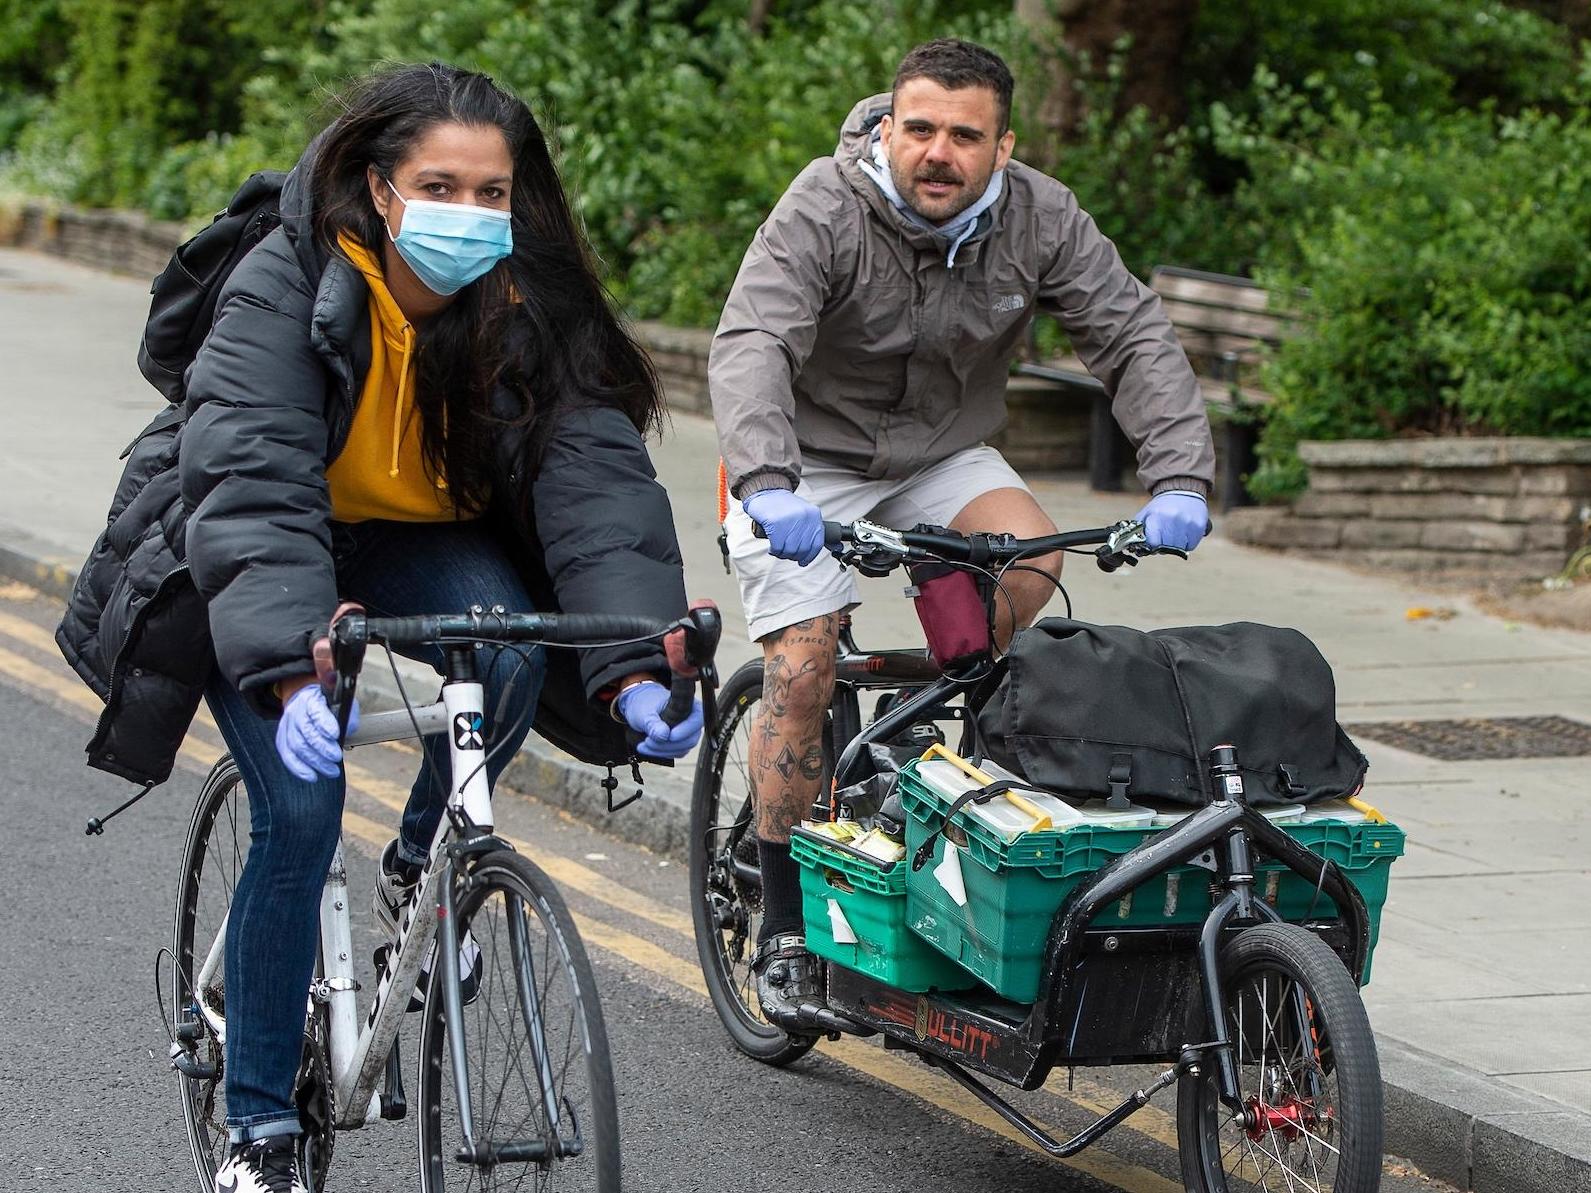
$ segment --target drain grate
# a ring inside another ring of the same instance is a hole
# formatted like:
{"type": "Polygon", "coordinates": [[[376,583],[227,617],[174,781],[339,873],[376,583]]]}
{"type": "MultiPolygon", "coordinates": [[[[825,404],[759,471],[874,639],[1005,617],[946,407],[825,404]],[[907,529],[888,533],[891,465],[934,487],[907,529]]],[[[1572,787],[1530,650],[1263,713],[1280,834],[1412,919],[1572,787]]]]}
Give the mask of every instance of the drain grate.
{"type": "Polygon", "coordinates": [[[1404,750],[1445,761],[1563,757],[1591,755],[1591,725],[1555,715],[1482,719],[1371,722],[1346,726],[1351,733],[1404,750]]]}

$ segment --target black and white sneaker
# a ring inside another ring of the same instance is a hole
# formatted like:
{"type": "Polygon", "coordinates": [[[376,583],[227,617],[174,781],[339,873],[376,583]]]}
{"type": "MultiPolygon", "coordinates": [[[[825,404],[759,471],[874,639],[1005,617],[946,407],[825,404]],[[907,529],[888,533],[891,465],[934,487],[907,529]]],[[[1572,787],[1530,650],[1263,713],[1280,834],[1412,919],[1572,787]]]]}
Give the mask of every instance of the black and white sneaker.
{"type": "MultiPolygon", "coordinates": [[[[400,860],[397,856],[398,842],[395,838],[387,844],[382,853],[372,903],[374,915],[391,941],[395,942],[403,910],[416,890],[422,867],[400,860]]],[[[483,966],[483,955],[472,934],[467,931],[458,948],[463,1000],[467,1006],[476,999],[483,966]]],[[[410,1013],[423,1010],[434,956],[434,948],[422,963],[421,971],[407,1008],[410,1013]]]]}
{"type": "Polygon", "coordinates": [[[309,1193],[299,1151],[300,1136],[296,1134],[281,1134],[233,1146],[226,1160],[216,1174],[215,1193],[309,1193]]]}

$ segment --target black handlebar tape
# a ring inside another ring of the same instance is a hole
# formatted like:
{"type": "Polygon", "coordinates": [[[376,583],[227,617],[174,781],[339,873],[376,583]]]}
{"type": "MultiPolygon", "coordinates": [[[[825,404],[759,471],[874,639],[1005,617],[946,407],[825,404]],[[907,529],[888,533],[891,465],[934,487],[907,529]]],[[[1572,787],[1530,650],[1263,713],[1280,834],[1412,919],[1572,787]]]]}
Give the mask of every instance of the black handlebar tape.
{"type": "Polygon", "coordinates": [[[823,524],[825,548],[832,548],[843,545],[847,540],[850,530],[849,524],[832,521],[824,521],[823,524]]]}
{"type": "Polygon", "coordinates": [[[754,519],[751,520],[753,534],[756,539],[767,540],[768,536],[766,529],[762,524],[754,519]]]}
{"type": "Polygon", "coordinates": [[[671,727],[680,723],[689,715],[693,708],[696,688],[696,677],[674,673],[671,678],[670,697],[660,714],[662,721],[671,727]]]}
{"type": "Polygon", "coordinates": [[[373,641],[384,641],[395,647],[430,645],[443,638],[469,638],[487,641],[536,643],[542,641],[577,645],[605,639],[633,639],[659,637],[675,623],[631,614],[533,613],[529,614],[431,615],[400,618],[367,618],[367,638],[373,641]]]}
{"type": "Polygon", "coordinates": [[[580,614],[559,613],[544,615],[545,628],[540,640],[554,643],[579,644],[595,639],[627,639],[655,637],[664,632],[670,623],[643,616],[619,614],[580,614]]]}

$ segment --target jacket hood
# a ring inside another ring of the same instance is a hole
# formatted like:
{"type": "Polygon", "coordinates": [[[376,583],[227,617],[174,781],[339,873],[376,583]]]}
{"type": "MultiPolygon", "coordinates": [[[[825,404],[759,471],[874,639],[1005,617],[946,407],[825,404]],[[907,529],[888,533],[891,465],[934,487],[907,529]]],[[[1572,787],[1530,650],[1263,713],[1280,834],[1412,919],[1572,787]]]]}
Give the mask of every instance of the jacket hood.
{"type": "Polygon", "coordinates": [[[285,179],[279,200],[280,225],[292,246],[305,276],[313,286],[318,284],[326,266],[328,254],[316,244],[312,226],[313,200],[311,184],[315,165],[322,145],[330,130],[320,133],[311,141],[285,179]]]}
{"type": "Polygon", "coordinates": [[[279,201],[281,228],[293,249],[294,256],[314,297],[310,327],[312,343],[329,358],[348,385],[354,376],[343,357],[364,352],[369,337],[365,325],[367,286],[359,271],[318,243],[313,228],[312,178],[319,154],[330,128],[314,137],[285,179],[279,201]]]}
{"type": "Polygon", "coordinates": [[[887,92],[868,97],[855,104],[841,126],[838,142],[833,155],[843,176],[873,212],[886,222],[887,226],[901,231],[913,243],[925,247],[933,243],[931,234],[902,217],[867,174],[861,170],[859,163],[870,158],[873,141],[882,117],[891,111],[893,94],[887,92]]]}
{"type": "Polygon", "coordinates": [[[892,107],[892,93],[886,92],[871,96],[856,103],[842,124],[834,156],[843,164],[853,163],[859,157],[869,152],[873,134],[883,116],[889,113],[892,107]]]}

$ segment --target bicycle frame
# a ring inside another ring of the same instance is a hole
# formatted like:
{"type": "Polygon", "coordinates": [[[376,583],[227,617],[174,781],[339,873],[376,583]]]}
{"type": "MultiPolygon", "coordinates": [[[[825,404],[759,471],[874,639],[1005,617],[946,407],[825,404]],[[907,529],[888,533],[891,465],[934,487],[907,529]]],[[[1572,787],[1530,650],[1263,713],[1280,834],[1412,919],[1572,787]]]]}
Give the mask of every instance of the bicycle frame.
{"type": "MultiPolygon", "coordinates": [[[[346,871],[342,843],[337,846],[320,902],[321,975],[312,985],[309,999],[327,1007],[328,1048],[338,1129],[355,1129],[381,1117],[378,1089],[427,951],[438,932],[438,905],[443,907],[445,923],[439,965],[453,1071],[466,1149],[474,1146],[468,1082],[465,1077],[461,1010],[458,999],[457,938],[452,922],[453,835],[459,826],[468,827],[471,851],[503,847],[492,835],[491,787],[485,769],[484,687],[476,677],[475,659],[469,647],[449,649],[448,675],[438,701],[419,708],[367,714],[344,742],[347,748],[449,732],[449,799],[419,880],[418,893],[407,905],[361,1027],[358,1000],[360,986],[354,976],[346,871]]],[[[212,943],[193,986],[201,990],[213,985],[224,956],[226,929],[224,924],[212,943]]],[[[219,1041],[225,1043],[225,1019],[207,1005],[198,1008],[219,1041]]]]}

